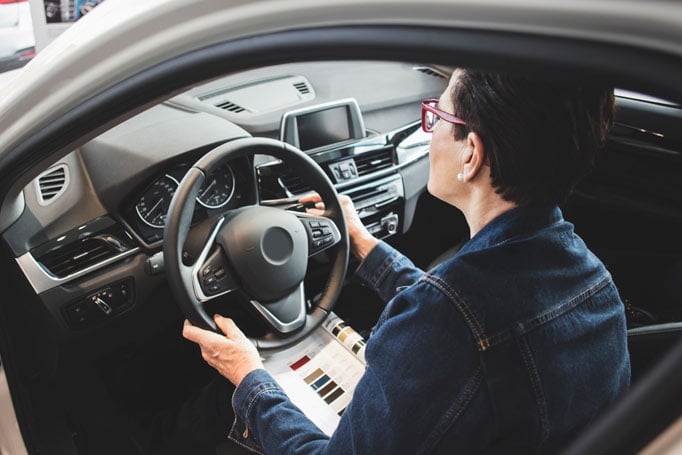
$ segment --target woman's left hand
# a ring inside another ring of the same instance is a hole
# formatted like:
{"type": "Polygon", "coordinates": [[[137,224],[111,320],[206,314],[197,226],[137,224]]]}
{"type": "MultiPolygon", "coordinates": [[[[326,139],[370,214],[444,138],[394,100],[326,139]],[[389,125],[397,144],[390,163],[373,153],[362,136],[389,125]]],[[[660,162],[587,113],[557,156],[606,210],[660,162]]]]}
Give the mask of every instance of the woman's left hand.
{"type": "Polygon", "coordinates": [[[255,346],[235,324],[233,320],[215,314],[214,320],[219,329],[223,332],[224,336],[220,334],[193,326],[189,321],[185,321],[182,334],[185,338],[198,344],[201,350],[202,356],[205,361],[236,386],[252,371],[263,368],[262,360],[255,346]]]}

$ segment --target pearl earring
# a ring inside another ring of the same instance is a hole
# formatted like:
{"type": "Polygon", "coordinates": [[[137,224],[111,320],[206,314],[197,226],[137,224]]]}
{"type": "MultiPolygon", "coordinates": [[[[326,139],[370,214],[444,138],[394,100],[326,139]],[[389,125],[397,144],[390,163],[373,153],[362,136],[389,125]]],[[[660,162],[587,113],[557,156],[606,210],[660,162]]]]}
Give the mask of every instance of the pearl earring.
{"type": "Polygon", "coordinates": [[[457,176],[457,180],[461,182],[465,181],[464,180],[464,176],[463,173],[458,173],[457,176]]]}

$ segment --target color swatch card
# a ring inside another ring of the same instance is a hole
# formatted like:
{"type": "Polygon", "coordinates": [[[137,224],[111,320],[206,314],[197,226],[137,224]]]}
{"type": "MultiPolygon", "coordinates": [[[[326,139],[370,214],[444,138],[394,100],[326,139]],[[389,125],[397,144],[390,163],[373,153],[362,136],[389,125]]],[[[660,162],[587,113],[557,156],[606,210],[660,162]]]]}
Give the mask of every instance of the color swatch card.
{"type": "Polygon", "coordinates": [[[332,314],[323,325],[310,336],[297,345],[269,355],[265,361],[265,368],[270,372],[294,403],[326,434],[331,435],[338,425],[340,418],[351,399],[355,386],[364,372],[364,339],[338,317],[332,314]]]}

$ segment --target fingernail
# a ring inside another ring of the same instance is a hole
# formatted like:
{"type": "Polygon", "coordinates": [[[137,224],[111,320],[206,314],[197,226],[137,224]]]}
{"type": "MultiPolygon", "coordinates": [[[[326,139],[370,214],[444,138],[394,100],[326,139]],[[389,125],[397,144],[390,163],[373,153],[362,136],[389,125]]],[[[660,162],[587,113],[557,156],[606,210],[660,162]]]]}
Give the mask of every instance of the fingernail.
{"type": "Polygon", "coordinates": [[[218,319],[222,318],[222,316],[218,314],[215,314],[214,317],[214,319],[218,319]]]}

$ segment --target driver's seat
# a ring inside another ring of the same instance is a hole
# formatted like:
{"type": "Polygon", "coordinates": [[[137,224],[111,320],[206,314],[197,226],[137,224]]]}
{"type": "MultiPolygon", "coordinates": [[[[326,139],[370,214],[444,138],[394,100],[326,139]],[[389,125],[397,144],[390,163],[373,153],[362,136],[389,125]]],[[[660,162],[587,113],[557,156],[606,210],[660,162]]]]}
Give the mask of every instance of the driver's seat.
{"type": "Polygon", "coordinates": [[[658,324],[629,329],[627,334],[630,356],[632,372],[632,378],[631,382],[634,384],[641,378],[674,346],[682,339],[682,322],[674,322],[672,323],[658,324]]]}

